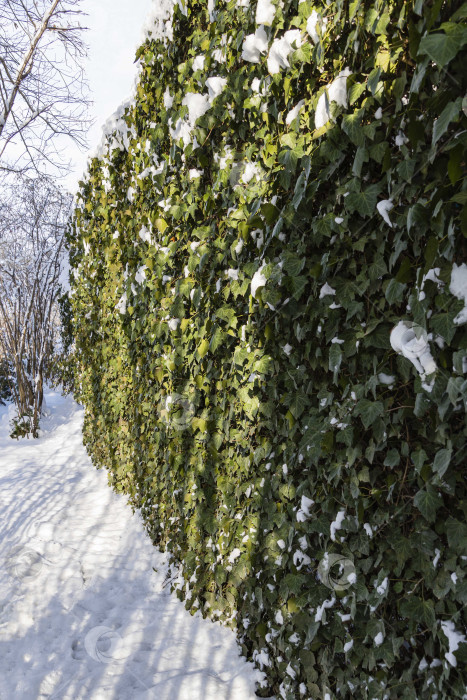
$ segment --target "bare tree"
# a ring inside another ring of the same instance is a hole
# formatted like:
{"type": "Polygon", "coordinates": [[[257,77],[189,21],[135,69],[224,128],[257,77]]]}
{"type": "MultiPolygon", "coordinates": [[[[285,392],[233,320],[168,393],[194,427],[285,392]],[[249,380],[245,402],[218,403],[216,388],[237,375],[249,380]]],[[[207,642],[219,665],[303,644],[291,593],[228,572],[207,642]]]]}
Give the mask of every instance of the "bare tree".
{"type": "Polygon", "coordinates": [[[68,164],[63,157],[63,136],[70,137],[84,148],[89,123],[86,118],[88,104],[82,64],[86,51],[82,38],[83,27],[79,25],[81,0],[0,0],[0,171],[17,173],[62,174],[68,170],[68,164]]]}
{"type": "Polygon", "coordinates": [[[13,364],[15,377],[11,387],[19,418],[26,427],[26,431],[36,437],[43,404],[43,390],[56,344],[59,340],[59,315],[56,302],[60,291],[60,276],[66,259],[64,245],[65,232],[72,204],[72,198],[57,187],[49,178],[30,179],[17,175],[8,185],[8,195],[3,198],[0,226],[0,353],[13,364]]]}

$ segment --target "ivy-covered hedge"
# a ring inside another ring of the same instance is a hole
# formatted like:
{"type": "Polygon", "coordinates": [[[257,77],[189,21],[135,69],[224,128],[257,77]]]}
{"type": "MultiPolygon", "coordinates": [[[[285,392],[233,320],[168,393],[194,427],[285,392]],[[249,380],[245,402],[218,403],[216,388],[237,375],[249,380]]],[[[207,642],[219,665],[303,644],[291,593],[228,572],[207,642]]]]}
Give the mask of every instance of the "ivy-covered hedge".
{"type": "Polygon", "coordinates": [[[467,191],[464,177],[467,141],[466,4],[449,1],[354,0],[321,3],[280,1],[178,2],[172,14],[162,3],[162,18],[138,53],[142,71],[134,101],[126,107],[82,184],[69,241],[73,271],[72,298],[76,393],[86,409],[85,442],[96,465],[107,467],[111,484],[140,507],[154,541],[181,563],[185,604],[236,626],[244,649],[268,673],[270,691],[284,698],[466,698],[467,525],[466,462],[467,348],[466,313],[467,191]],[[341,556],[355,572],[342,587],[326,580],[326,564],[341,556]]]}

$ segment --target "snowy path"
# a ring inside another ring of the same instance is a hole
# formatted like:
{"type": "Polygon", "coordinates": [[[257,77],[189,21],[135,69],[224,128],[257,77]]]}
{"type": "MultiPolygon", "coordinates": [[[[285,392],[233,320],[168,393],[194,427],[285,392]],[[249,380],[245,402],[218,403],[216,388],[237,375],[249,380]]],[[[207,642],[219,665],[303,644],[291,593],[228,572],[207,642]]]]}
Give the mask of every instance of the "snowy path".
{"type": "Polygon", "coordinates": [[[95,470],[85,452],[81,438],[82,412],[72,400],[52,393],[46,397],[51,415],[41,423],[44,432],[40,440],[10,440],[7,409],[0,406],[0,700],[68,699],[113,700],[254,700],[255,681],[262,675],[241,657],[232,631],[190,614],[164,584],[167,569],[166,558],[151,545],[138,514],[133,515],[125,499],[110,491],[105,472],[95,470]]]}

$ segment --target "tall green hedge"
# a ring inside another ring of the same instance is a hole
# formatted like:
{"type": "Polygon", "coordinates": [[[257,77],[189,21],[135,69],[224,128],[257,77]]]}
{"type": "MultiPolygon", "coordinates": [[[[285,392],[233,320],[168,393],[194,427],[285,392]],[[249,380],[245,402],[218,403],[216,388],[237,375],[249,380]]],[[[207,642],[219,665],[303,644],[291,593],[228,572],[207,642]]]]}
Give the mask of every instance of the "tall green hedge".
{"type": "Polygon", "coordinates": [[[185,604],[236,626],[243,648],[268,674],[268,691],[284,698],[466,698],[467,507],[466,478],[467,332],[464,308],[467,241],[467,188],[464,180],[467,140],[466,4],[445,0],[324,2],[260,0],[258,19],[272,24],[258,28],[255,1],[180,2],[165,25],[169,38],[155,32],[137,51],[142,70],[136,94],[83,181],[69,241],[73,271],[72,296],[76,397],[85,405],[85,443],[96,465],[107,467],[110,483],[140,507],[152,538],[181,564],[185,604]],[[422,372],[419,355],[394,351],[390,341],[392,328],[410,331],[427,350],[433,372],[422,372]],[[356,571],[343,588],[326,585],[323,564],[339,557],[349,560],[356,571]]]}

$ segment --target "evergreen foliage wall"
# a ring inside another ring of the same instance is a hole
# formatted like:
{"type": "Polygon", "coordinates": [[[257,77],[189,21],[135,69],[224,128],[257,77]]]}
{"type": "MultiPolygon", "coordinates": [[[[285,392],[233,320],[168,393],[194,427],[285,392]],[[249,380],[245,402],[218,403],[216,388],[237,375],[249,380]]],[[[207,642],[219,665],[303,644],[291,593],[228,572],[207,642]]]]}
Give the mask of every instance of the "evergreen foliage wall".
{"type": "Polygon", "coordinates": [[[182,0],[174,7],[162,4],[151,34],[138,51],[141,72],[135,98],[122,112],[83,182],[70,235],[75,387],[86,410],[85,443],[96,465],[107,467],[110,483],[140,507],[154,541],[181,563],[180,594],[188,606],[236,626],[244,649],[268,675],[268,689],[283,698],[463,698],[466,684],[467,516],[466,472],[467,340],[467,188],[464,180],[467,142],[466,4],[449,1],[353,0],[332,2],[245,0],[211,3],[182,0]]]}

